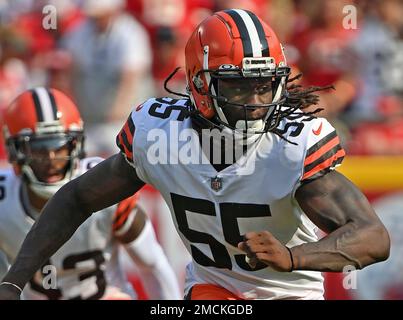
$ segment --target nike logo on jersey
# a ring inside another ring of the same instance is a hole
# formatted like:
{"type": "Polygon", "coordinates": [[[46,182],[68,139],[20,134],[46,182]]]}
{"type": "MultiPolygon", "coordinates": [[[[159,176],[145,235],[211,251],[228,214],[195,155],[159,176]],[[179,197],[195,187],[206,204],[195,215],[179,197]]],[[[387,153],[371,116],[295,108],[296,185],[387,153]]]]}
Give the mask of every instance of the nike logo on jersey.
{"type": "Polygon", "coordinates": [[[317,130],[312,129],[312,131],[314,134],[315,135],[320,135],[320,134],[322,130],[322,124],[323,124],[321,121],[320,125],[317,130]]]}

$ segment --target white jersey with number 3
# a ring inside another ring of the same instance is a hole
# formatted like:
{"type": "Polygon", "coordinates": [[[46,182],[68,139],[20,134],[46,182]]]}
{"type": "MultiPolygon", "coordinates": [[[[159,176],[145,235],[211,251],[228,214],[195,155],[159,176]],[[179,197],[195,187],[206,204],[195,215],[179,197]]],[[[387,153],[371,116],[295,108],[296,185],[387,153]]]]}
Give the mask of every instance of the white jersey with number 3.
{"type": "MultiPolygon", "coordinates": [[[[77,230],[71,238],[46,262],[41,271],[37,272],[31,281],[25,286],[23,297],[27,299],[97,299],[106,298],[118,288],[128,298],[136,296],[127,280],[118,260],[118,246],[113,237],[113,227],[117,212],[116,207],[111,207],[89,217],[77,230]]],[[[13,169],[9,168],[0,171],[0,252],[7,257],[8,262],[12,264],[18,253],[21,245],[34,222],[29,209],[24,206],[21,178],[15,175],[13,169]]],[[[80,166],[76,172],[77,176],[83,173],[100,162],[102,158],[88,158],[80,161],[80,166]]],[[[1,278],[5,275],[0,273],[1,278]]]]}
{"type": "Polygon", "coordinates": [[[218,172],[204,157],[198,139],[191,138],[192,124],[187,112],[188,100],[180,99],[161,98],[148,100],[133,111],[117,138],[117,144],[143,181],[151,184],[160,191],[168,205],[178,232],[194,261],[187,267],[186,292],[195,284],[206,283],[218,285],[245,299],[323,299],[323,279],[320,272],[310,271],[278,272],[260,262],[253,270],[245,261],[245,254],[236,247],[246,232],[268,230],[284,245],[291,247],[305,243],[317,241],[316,228],[300,208],[294,197],[295,190],[305,181],[324,175],[341,163],[344,153],[334,128],[325,119],[306,116],[298,117],[293,115],[281,121],[278,129],[289,142],[272,133],[263,134],[253,145],[250,153],[245,154],[239,161],[218,172]],[[191,158],[199,161],[187,161],[191,158]]]}

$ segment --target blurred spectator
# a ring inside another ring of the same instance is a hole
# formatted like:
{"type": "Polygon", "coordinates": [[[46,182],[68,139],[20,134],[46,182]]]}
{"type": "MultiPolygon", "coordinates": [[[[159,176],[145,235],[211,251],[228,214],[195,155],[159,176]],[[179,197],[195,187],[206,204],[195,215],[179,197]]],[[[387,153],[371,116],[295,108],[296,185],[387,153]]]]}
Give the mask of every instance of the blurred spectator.
{"type": "Polygon", "coordinates": [[[135,15],[139,17],[148,30],[151,37],[153,52],[153,67],[152,69],[155,82],[156,93],[158,96],[165,95],[169,95],[165,90],[163,86],[164,81],[172,72],[177,67],[181,67],[177,74],[171,80],[168,87],[179,92],[185,92],[185,76],[183,71],[184,63],[184,49],[186,42],[194,28],[205,18],[210,15],[214,5],[214,0],[143,0],[130,5],[130,9],[135,15]]]}
{"type": "Polygon", "coordinates": [[[32,3],[31,10],[21,13],[11,21],[12,27],[24,36],[29,46],[29,55],[25,61],[29,69],[30,77],[30,86],[41,86],[45,85],[50,86],[54,84],[50,82],[52,74],[48,74],[56,64],[60,63],[59,59],[55,59],[53,53],[61,36],[66,32],[72,30],[77,23],[82,19],[81,14],[76,3],[79,0],[39,0],[32,3]],[[43,22],[49,11],[43,12],[44,7],[49,5],[53,7],[57,16],[55,18],[56,24],[56,28],[44,28],[43,22]]]}
{"type": "Polygon", "coordinates": [[[153,73],[156,84],[156,90],[159,96],[163,96],[168,95],[163,86],[165,80],[173,71],[177,67],[182,67],[174,77],[170,81],[168,85],[169,88],[177,92],[184,92],[186,79],[185,80],[184,65],[184,58],[183,51],[184,43],[182,33],[187,31],[182,30],[179,28],[174,28],[166,26],[159,26],[155,31],[153,39],[154,56],[153,73]]]}
{"type": "Polygon", "coordinates": [[[86,0],[83,9],[86,16],[85,21],[62,39],[62,46],[72,53],[71,84],[73,93],[87,127],[89,154],[97,153],[106,156],[116,152],[116,148],[112,139],[118,132],[124,119],[128,116],[134,104],[140,103],[146,97],[153,94],[149,91],[152,86],[149,72],[151,64],[151,53],[148,36],[144,28],[132,17],[123,11],[125,3],[123,0],[86,0]]]}
{"type": "Polygon", "coordinates": [[[267,7],[266,6],[268,2],[269,1],[263,0],[216,0],[215,2],[215,6],[214,11],[237,8],[251,11],[255,13],[259,16],[265,16],[267,7]]]}
{"type": "MultiPolygon", "coordinates": [[[[28,86],[29,78],[28,71],[23,60],[28,51],[28,45],[24,37],[13,29],[7,26],[1,26],[0,29],[0,114],[16,96],[24,90],[28,86]]],[[[6,158],[2,134],[0,131],[0,161],[6,158]]]]}
{"type": "Polygon", "coordinates": [[[28,51],[28,43],[24,37],[13,29],[9,27],[0,27],[0,110],[6,107],[14,97],[24,90],[28,83],[28,71],[24,63],[24,58],[28,51]]]}
{"type": "MultiPolygon", "coordinates": [[[[184,58],[183,51],[188,34],[186,34],[188,27],[184,20],[189,16],[186,0],[142,0],[142,7],[141,16],[144,23],[147,27],[151,36],[153,51],[153,62],[152,70],[155,82],[156,91],[158,96],[164,96],[168,93],[163,89],[163,84],[168,75],[178,66],[184,66],[184,58]]],[[[179,72],[170,83],[170,88],[183,92],[185,85],[185,78],[183,72],[179,72]]]]}
{"type": "Polygon", "coordinates": [[[386,0],[384,1],[377,1],[377,5],[372,4],[372,8],[365,17],[360,28],[360,32],[356,40],[352,46],[359,58],[357,71],[360,79],[360,91],[356,100],[349,114],[353,121],[368,120],[380,120],[383,116],[382,106],[390,110],[392,101],[381,101],[387,96],[393,96],[396,98],[403,94],[403,21],[401,18],[403,15],[403,2],[396,0],[386,0]]]}
{"type": "Polygon", "coordinates": [[[357,72],[360,82],[358,95],[354,103],[347,113],[346,120],[353,129],[354,136],[350,144],[350,151],[357,154],[388,154],[392,155],[403,154],[403,19],[403,2],[398,0],[386,0],[384,1],[360,1],[361,5],[366,4],[366,14],[363,20],[358,37],[353,44],[353,48],[358,57],[357,72]]]}
{"type": "Polygon", "coordinates": [[[336,120],[340,113],[344,111],[354,99],[356,92],[355,90],[356,82],[354,74],[354,57],[349,49],[349,44],[356,38],[356,30],[352,29],[345,29],[342,22],[344,18],[343,8],[347,5],[351,4],[351,0],[341,0],[323,1],[319,0],[309,1],[302,0],[300,4],[305,13],[310,19],[308,28],[294,40],[301,54],[300,59],[298,63],[304,75],[303,82],[308,85],[321,86],[334,85],[336,90],[328,93],[323,91],[320,95],[321,103],[325,109],[321,115],[326,117],[332,121],[336,120]]]}
{"type": "Polygon", "coordinates": [[[267,2],[267,10],[265,10],[263,18],[268,21],[271,27],[275,30],[278,37],[284,48],[288,64],[291,68],[291,77],[293,77],[300,73],[300,69],[298,65],[298,62],[300,58],[300,52],[293,42],[294,38],[303,32],[307,27],[307,20],[306,16],[299,14],[297,6],[293,0],[271,0],[267,2]],[[283,22],[287,20],[287,24],[283,22]]]}
{"type": "Polygon", "coordinates": [[[31,11],[34,4],[34,0],[20,0],[16,1],[6,0],[1,0],[0,3],[0,20],[2,25],[5,25],[9,23],[17,18],[21,15],[27,13],[31,11]]]}

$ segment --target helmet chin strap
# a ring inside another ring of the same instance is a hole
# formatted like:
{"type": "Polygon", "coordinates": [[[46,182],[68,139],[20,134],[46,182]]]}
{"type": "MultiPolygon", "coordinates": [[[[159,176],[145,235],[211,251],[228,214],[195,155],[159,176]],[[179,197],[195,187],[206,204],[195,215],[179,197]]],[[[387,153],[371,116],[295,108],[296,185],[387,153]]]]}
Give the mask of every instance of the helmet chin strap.
{"type": "Polygon", "coordinates": [[[71,173],[67,172],[64,178],[59,181],[54,183],[50,183],[40,182],[36,177],[31,168],[27,165],[22,165],[22,173],[26,178],[30,188],[36,195],[46,199],[50,199],[59,189],[71,179],[71,173]]]}
{"type": "Polygon", "coordinates": [[[235,141],[239,140],[244,145],[249,145],[257,141],[261,134],[255,132],[260,132],[264,131],[265,123],[262,118],[257,120],[250,120],[245,122],[245,120],[238,120],[235,125],[236,130],[235,131],[234,135],[235,137],[235,141]]]}
{"type": "Polygon", "coordinates": [[[37,195],[41,197],[46,199],[50,199],[61,187],[72,179],[76,170],[78,166],[79,159],[77,156],[73,156],[69,165],[70,166],[66,173],[65,172],[64,178],[59,181],[51,183],[42,182],[38,180],[30,166],[26,164],[22,165],[21,169],[22,173],[26,178],[28,182],[30,189],[37,195]]]}
{"type": "MultiPolygon", "coordinates": [[[[278,103],[280,100],[283,92],[283,88],[285,88],[286,78],[287,77],[282,77],[280,81],[280,83],[272,100],[272,103],[278,103]]],[[[266,115],[264,119],[264,123],[266,123],[271,114],[273,113],[274,109],[275,108],[270,108],[266,115]]]]}
{"type": "Polygon", "coordinates": [[[245,121],[243,120],[238,120],[235,125],[235,128],[241,130],[246,131],[252,133],[256,131],[260,131],[263,130],[264,126],[264,122],[263,119],[258,119],[256,120],[252,120],[246,121],[247,126],[246,128],[245,121]]]}
{"type": "Polygon", "coordinates": [[[51,183],[43,182],[39,181],[36,176],[31,167],[26,163],[21,166],[21,171],[26,179],[31,190],[37,195],[41,197],[46,199],[50,199],[61,187],[72,179],[78,167],[78,164],[80,160],[81,149],[82,145],[81,142],[78,142],[75,148],[71,151],[70,156],[69,164],[66,164],[69,166],[63,178],[59,181],[51,183]]]}

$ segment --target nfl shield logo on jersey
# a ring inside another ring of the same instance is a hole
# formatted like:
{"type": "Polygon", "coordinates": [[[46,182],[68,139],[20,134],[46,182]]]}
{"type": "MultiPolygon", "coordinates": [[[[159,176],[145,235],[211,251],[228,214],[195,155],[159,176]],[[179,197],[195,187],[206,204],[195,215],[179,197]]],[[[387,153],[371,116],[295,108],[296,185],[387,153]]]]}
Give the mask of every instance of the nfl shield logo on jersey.
{"type": "Polygon", "coordinates": [[[221,190],[222,186],[222,178],[218,177],[213,177],[215,178],[211,178],[211,187],[214,191],[218,191],[221,190]]]}

